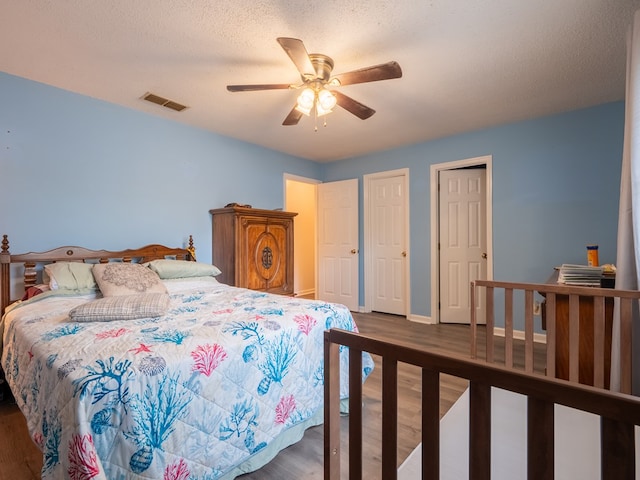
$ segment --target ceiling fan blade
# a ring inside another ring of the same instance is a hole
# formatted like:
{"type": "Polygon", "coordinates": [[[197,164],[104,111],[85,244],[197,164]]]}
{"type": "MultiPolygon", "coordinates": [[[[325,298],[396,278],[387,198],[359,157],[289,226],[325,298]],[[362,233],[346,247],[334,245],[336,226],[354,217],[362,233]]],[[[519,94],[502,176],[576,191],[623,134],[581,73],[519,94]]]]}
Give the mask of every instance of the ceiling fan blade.
{"type": "Polygon", "coordinates": [[[283,122],[282,125],[289,126],[293,126],[298,124],[303,115],[303,113],[297,110],[295,106],[294,107],[290,112],[283,122]]]}
{"type": "Polygon", "coordinates": [[[277,41],[285,51],[295,65],[301,75],[310,74],[315,75],[315,69],[310,60],[309,55],[302,41],[298,39],[285,37],[278,37],[277,41]]]}
{"type": "Polygon", "coordinates": [[[287,89],[291,88],[291,84],[258,84],[254,85],[228,85],[227,90],[231,92],[254,91],[266,90],[277,89],[287,89]]]}
{"type": "Polygon", "coordinates": [[[346,85],[370,82],[403,77],[401,68],[397,62],[392,61],[387,63],[364,68],[334,76],[331,80],[338,80],[341,85],[346,85]]]}
{"type": "Polygon", "coordinates": [[[359,102],[343,94],[338,91],[332,90],[332,92],[335,96],[337,100],[337,104],[359,118],[364,120],[372,116],[376,111],[359,102]]]}

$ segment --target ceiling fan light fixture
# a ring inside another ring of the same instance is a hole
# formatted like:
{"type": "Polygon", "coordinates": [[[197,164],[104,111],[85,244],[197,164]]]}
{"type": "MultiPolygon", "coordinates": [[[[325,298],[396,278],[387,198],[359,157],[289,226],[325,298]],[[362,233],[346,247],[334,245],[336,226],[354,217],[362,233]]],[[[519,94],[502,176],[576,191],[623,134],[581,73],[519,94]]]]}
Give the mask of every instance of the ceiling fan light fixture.
{"type": "Polygon", "coordinates": [[[318,104],[325,110],[329,111],[333,109],[337,103],[337,100],[334,94],[330,91],[326,89],[321,89],[318,94],[318,104]]]}
{"type": "Polygon", "coordinates": [[[316,112],[317,116],[322,116],[332,112],[332,108],[336,105],[337,101],[335,97],[331,92],[325,90],[318,93],[318,98],[316,102],[316,112]]]}
{"type": "Polygon", "coordinates": [[[318,117],[326,115],[332,112],[332,110],[330,109],[325,109],[319,104],[321,103],[317,103],[316,106],[316,113],[318,117]]]}
{"type": "Polygon", "coordinates": [[[309,115],[315,103],[316,96],[314,90],[310,88],[304,88],[300,94],[297,99],[296,109],[305,115],[309,115]]]}

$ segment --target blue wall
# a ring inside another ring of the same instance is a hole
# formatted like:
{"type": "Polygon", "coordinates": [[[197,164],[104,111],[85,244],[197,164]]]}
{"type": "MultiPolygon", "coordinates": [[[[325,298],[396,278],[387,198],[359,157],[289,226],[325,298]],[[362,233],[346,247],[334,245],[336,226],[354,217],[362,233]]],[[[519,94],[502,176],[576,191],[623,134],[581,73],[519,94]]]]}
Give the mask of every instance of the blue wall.
{"type": "MultiPolygon", "coordinates": [[[[619,188],[623,140],[624,104],[620,102],[456,136],[327,164],[310,162],[191,127],[9,75],[0,72],[0,234],[8,232],[15,251],[44,250],[73,242],[89,248],[119,249],[148,243],[183,244],[190,233],[195,236],[199,260],[211,262],[211,221],[208,211],[234,201],[262,208],[283,207],[283,173],[329,181],[358,177],[362,199],[362,175],[405,167],[410,169],[412,315],[431,316],[430,281],[429,169],[432,164],[487,155],[493,156],[493,198],[494,278],[498,280],[544,282],[555,264],[585,262],[585,244],[599,243],[601,263],[615,263],[619,188]]],[[[361,281],[360,304],[364,304],[364,287],[361,281]]]]}
{"type": "Polygon", "coordinates": [[[318,179],[321,167],[317,164],[205,131],[20,78],[0,73],[0,234],[7,233],[14,252],[39,251],[75,242],[84,247],[116,250],[154,243],[176,246],[185,244],[189,234],[195,237],[198,260],[211,262],[211,221],[209,210],[234,202],[270,209],[283,207],[283,172],[318,179]]]}
{"type": "MultiPolygon", "coordinates": [[[[358,177],[360,184],[360,203],[362,220],[362,175],[400,168],[410,168],[410,182],[411,312],[416,315],[431,316],[430,239],[430,165],[488,155],[493,158],[493,263],[495,280],[543,283],[551,275],[553,266],[565,263],[586,263],[586,243],[599,244],[600,263],[616,263],[617,224],[624,123],[624,103],[618,102],[563,114],[460,135],[324,165],[322,178],[326,182],[358,177]]],[[[360,305],[364,303],[364,289],[360,287],[360,305]]],[[[363,279],[362,259],[360,274],[363,279]]],[[[363,251],[363,238],[359,247],[363,251]]]]}

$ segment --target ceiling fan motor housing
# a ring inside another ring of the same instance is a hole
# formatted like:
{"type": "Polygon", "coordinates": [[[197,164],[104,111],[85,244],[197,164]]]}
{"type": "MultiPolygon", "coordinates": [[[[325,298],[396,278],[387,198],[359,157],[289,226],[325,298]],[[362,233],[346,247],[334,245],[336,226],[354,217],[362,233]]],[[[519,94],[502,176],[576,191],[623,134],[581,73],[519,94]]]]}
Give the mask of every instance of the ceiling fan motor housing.
{"type": "MultiPolygon", "coordinates": [[[[317,54],[313,53],[309,54],[309,58],[315,70],[315,78],[320,79],[324,82],[328,82],[329,79],[334,66],[334,62],[329,56],[322,54],[317,54]]],[[[306,80],[304,76],[302,80],[306,80]]]]}

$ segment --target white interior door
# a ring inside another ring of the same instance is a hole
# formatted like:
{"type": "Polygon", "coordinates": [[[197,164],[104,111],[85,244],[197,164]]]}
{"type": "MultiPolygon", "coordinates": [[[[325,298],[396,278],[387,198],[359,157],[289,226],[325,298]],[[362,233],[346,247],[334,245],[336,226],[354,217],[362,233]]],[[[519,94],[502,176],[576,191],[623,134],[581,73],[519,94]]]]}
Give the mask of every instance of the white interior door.
{"type": "Polygon", "coordinates": [[[344,304],[352,311],[358,310],[358,193],[358,183],[357,179],[318,184],[318,291],[317,298],[326,301],[344,304]]]}
{"type": "MultiPolygon", "coordinates": [[[[486,190],[486,170],[479,169],[461,169],[441,171],[439,175],[439,215],[440,253],[439,257],[440,283],[440,321],[446,323],[470,323],[470,281],[487,278],[486,190]]],[[[478,315],[485,311],[482,305],[478,305],[478,315]]]]}
{"type": "Polygon", "coordinates": [[[406,188],[406,177],[402,175],[393,177],[374,178],[370,184],[371,232],[372,237],[370,241],[371,248],[373,288],[371,297],[372,301],[371,309],[375,311],[406,316],[406,280],[407,256],[405,216],[406,188]]]}

